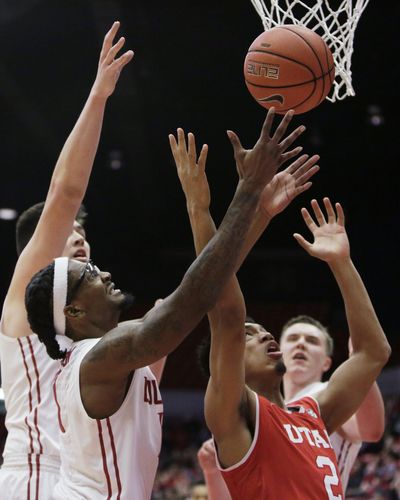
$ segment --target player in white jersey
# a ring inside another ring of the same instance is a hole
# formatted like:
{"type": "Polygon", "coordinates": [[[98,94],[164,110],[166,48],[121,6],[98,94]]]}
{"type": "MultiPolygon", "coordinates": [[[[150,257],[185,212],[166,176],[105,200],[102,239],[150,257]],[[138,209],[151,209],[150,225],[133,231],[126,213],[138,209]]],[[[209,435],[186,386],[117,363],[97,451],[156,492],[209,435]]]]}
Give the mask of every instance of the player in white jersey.
{"type": "MultiPolygon", "coordinates": [[[[285,365],[287,369],[283,379],[285,400],[289,402],[296,400],[303,396],[316,395],[328,386],[328,382],[321,382],[324,373],[330,368],[332,361],[333,341],[327,330],[320,322],[309,316],[303,315],[291,319],[283,326],[280,343],[285,365]]],[[[374,383],[362,404],[354,415],[330,436],[331,442],[336,454],[344,491],[345,491],[353,464],[361,447],[362,441],[373,442],[379,440],[383,436],[385,422],[383,401],[378,386],[374,383]]]]}
{"type": "MultiPolygon", "coordinates": [[[[43,500],[52,498],[55,484],[59,477],[59,434],[56,408],[53,398],[53,379],[60,366],[59,362],[50,359],[45,348],[31,331],[28,323],[24,304],[25,290],[33,274],[58,256],[64,255],[86,263],[90,252],[82,227],[76,219],[89,179],[100,136],[105,106],[108,98],[113,92],[121,70],[132,58],[134,52],[130,51],[115,59],[124,43],[123,37],[113,46],[114,38],[119,26],[117,21],[106,35],[100,56],[98,71],[88,99],[78,120],[62,150],[54,170],[44,207],[40,209],[39,221],[25,242],[21,240],[19,248],[20,253],[4,303],[0,329],[0,348],[2,379],[7,412],[6,423],[8,434],[4,452],[4,461],[0,474],[0,500],[38,499],[43,500]]],[[[67,342],[64,337],[60,342],[67,342]]]]}
{"type": "Polygon", "coordinates": [[[299,148],[284,153],[305,128],[300,127],[283,139],[292,115],[290,111],[284,118],[271,139],[270,132],[274,111],[270,110],[265,121],[260,138],[253,149],[249,150],[241,157],[240,180],[232,202],[218,232],[194,263],[189,268],[177,289],[142,318],[118,324],[119,316],[129,297],[114,287],[109,273],[99,271],[92,263],[84,264],[62,258],[38,272],[32,279],[26,290],[26,306],[31,327],[45,344],[53,358],[63,358],[63,366],[56,380],[54,391],[59,407],[59,421],[61,432],[61,479],[55,490],[55,498],[66,499],[89,498],[93,500],[108,498],[146,500],[150,498],[161,443],[160,422],[162,408],[156,381],[144,367],[172,351],[193,329],[209,309],[213,307],[222,289],[237,270],[242,248],[264,188],[274,176],[279,165],[299,152],[299,148]],[[57,344],[57,334],[64,334],[75,342],[66,353],[57,344]]]}

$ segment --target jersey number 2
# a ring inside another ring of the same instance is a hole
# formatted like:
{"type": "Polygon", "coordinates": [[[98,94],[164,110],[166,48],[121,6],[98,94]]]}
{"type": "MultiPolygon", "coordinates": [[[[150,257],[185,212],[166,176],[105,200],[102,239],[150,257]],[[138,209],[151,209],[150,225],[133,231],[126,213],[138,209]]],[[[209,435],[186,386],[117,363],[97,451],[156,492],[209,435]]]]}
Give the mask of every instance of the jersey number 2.
{"type": "Polygon", "coordinates": [[[342,500],[342,495],[334,495],[332,491],[332,486],[339,486],[339,479],[337,475],[335,466],[333,462],[329,458],[325,456],[317,456],[316,461],[317,467],[322,469],[326,467],[330,468],[331,474],[325,474],[324,479],[324,483],[326,491],[328,495],[328,500],[342,500]]]}

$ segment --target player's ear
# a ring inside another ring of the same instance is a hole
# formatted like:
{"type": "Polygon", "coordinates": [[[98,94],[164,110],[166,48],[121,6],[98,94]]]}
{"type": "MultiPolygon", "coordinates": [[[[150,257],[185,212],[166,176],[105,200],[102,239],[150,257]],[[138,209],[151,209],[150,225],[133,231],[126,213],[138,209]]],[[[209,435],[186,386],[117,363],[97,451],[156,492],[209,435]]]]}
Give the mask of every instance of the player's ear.
{"type": "Polygon", "coordinates": [[[326,356],[326,358],[322,368],[324,373],[330,369],[332,365],[332,358],[330,356],[326,356]]]}

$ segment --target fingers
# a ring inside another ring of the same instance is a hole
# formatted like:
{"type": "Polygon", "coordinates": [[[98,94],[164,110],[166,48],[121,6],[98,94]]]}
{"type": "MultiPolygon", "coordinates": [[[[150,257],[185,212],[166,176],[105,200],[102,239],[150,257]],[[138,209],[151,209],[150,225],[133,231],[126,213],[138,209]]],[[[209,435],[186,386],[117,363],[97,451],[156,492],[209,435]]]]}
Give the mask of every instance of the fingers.
{"type": "Polygon", "coordinates": [[[303,149],[303,147],[299,146],[294,149],[288,152],[281,155],[281,164],[298,155],[303,149]]]}
{"type": "Polygon", "coordinates": [[[193,133],[189,132],[187,136],[187,146],[186,144],[185,131],[181,128],[177,128],[177,140],[173,134],[169,134],[169,141],[172,153],[176,164],[179,170],[186,169],[195,168],[195,172],[197,172],[197,168],[204,172],[206,163],[208,151],[208,147],[206,144],[202,146],[198,159],[197,160],[195,137],[193,133]]]}
{"type": "Polygon", "coordinates": [[[176,141],[175,137],[173,134],[169,134],[169,141],[171,150],[177,167],[178,167],[179,163],[178,149],[178,145],[176,141]]]}
{"type": "MultiPolygon", "coordinates": [[[[318,155],[314,155],[302,164],[303,165],[298,164],[296,169],[294,170],[292,174],[295,180],[296,187],[302,185],[311,178],[314,174],[318,172],[320,168],[316,163],[320,158],[318,155]]],[[[302,156],[307,156],[306,154],[302,156]]]]}
{"type": "Polygon", "coordinates": [[[198,160],[198,167],[200,171],[204,172],[205,170],[206,163],[208,152],[208,145],[204,144],[202,147],[198,160]]]}
{"type": "Polygon", "coordinates": [[[312,218],[310,214],[306,208],[302,208],[301,211],[302,216],[307,226],[312,233],[317,229],[317,226],[312,218]]]}
{"type": "Polygon", "coordinates": [[[110,29],[106,34],[104,39],[103,44],[100,55],[100,62],[102,62],[106,57],[108,53],[112,46],[113,41],[118,30],[120,26],[120,22],[119,21],[115,21],[110,29]]]}
{"type": "Polygon", "coordinates": [[[322,212],[320,207],[316,199],[314,199],[311,201],[311,205],[313,209],[316,219],[320,226],[321,226],[326,223],[326,221],[323,213],[322,212]]]}
{"type": "Polygon", "coordinates": [[[124,66],[128,64],[133,57],[134,56],[134,52],[131,50],[129,50],[126,52],[114,61],[112,64],[119,67],[119,71],[121,71],[124,66]]]}
{"type": "Polygon", "coordinates": [[[275,108],[271,106],[268,111],[266,118],[263,124],[260,136],[260,140],[269,140],[270,138],[271,129],[272,125],[275,115],[275,108]]]}
{"type": "Polygon", "coordinates": [[[194,133],[189,133],[188,136],[188,153],[190,164],[191,165],[195,165],[196,161],[196,149],[195,138],[193,134],[194,133]]]}
{"type": "Polygon", "coordinates": [[[328,219],[328,223],[335,223],[336,221],[336,215],[333,208],[331,203],[328,197],[326,197],[322,199],[327,213],[328,219]]]}
{"type": "Polygon", "coordinates": [[[338,203],[335,203],[335,206],[337,214],[337,223],[342,226],[344,227],[345,225],[345,217],[343,209],[340,203],[336,202],[338,203]]]}
{"type": "MultiPolygon", "coordinates": [[[[300,135],[306,130],[305,126],[302,125],[298,127],[282,141],[279,145],[282,152],[287,150],[300,135]]],[[[276,141],[279,142],[280,138],[276,141]]]]}
{"type": "Polygon", "coordinates": [[[310,252],[311,247],[312,249],[312,244],[305,240],[303,236],[297,233],[294,233],[293,236],[302,248],[303,248],[308,252],[310,252]]]}
{"type": "Polygon", "coordinates": [[[111,47],[108,52],[104,60],[107,65],[109,65],[113,62],[116,55],[118,53],[125,43],[125,38],[121,37],[116,44],[111,47]]]}
{"type": "Polygon", "coordinates": [[[271,139],[277,143],[279,143],[281,139],[284,135],[290,122],[291,121],[294,114],[294,110],[289,110],[285,115],[281,121],[274,134],[271,139]]]}
{"type": "Polygon", "coordinates": [[[244,149],[241,143],[239,138],[236,133],[228,129],[227,134],[229,139],[232,145],[234,152],[234,153],[235,159],[239,153],[244,149]]]}

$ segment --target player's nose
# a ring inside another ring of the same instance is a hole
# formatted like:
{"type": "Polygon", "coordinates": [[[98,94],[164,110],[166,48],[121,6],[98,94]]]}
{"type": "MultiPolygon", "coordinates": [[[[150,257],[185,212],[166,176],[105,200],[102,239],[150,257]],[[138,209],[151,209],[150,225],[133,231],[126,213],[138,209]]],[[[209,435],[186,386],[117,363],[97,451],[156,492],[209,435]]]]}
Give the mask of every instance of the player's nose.
{"type": "Polygon", "coordinates": [[[263,331],[264,332],[260,332],[258,337],[260,342],[264,342],[272,340],[274,340],[274,336],[271,333],[263,331]]]}
{"type": "Polygon", "coordinates": [[[83,246],[85,241],[85,238],[80,234],[76,232],[74,234],[74,238],[73,242],[74,246],[83,246]]]}

